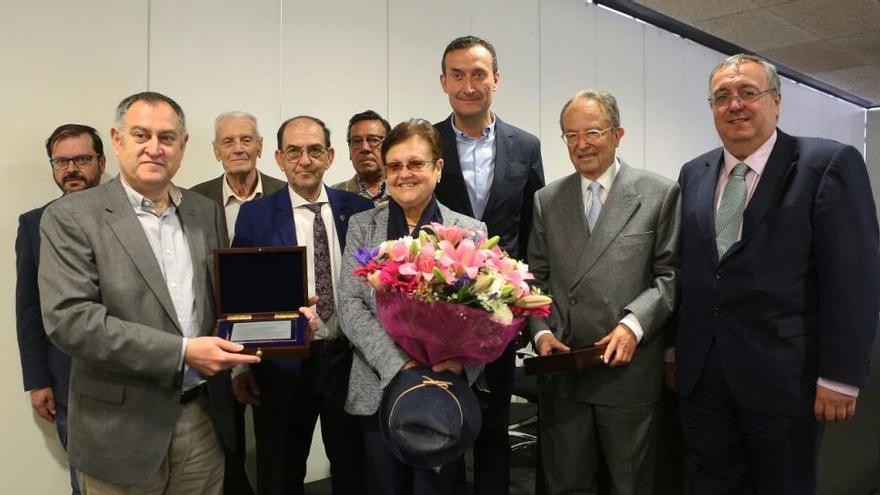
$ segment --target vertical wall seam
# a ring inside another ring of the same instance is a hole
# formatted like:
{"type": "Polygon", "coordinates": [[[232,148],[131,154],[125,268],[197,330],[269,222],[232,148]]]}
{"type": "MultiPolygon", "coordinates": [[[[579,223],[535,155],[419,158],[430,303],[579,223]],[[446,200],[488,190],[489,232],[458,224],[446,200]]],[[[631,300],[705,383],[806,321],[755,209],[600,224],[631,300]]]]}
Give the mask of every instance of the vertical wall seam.
{"type": "Polygon", "coordinates": [[[151,10],[152,0],[147,0],[147,10],[146,33],[146,90],[152,90],[151,83],[151,14],[151,10]]]}

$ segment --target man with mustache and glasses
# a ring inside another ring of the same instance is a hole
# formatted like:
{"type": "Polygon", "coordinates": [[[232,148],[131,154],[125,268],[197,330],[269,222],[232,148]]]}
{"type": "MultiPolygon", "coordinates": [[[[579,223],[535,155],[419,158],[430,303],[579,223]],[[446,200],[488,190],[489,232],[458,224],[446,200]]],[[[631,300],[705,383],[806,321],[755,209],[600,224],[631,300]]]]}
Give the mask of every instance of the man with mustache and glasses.
{"type": "Polygon", "coordinates": [[[349,156],[356,173],[354,177],[346,181],[335,184],[334,188],[354,193],[372,201],[377,206],[387,201],[388,197],[385,187],[385,171],[381,156],[381,146],[384,139],[391,129],[389,123],[377,113],[371,110],[367,110],[350,117],[347,133],[347,139],[349,150],[349,156]]]}
{"type": "Polygon", "coordinates": [[[332,164],[335,152],[330,143],[330,132],[322,120],[310,116],[296,116],[282,123],[277,133],[276,163],[289,180],[287,187],[263,198],[243,205],[237,221],[233,247],[302,246],[306,247],[308,293],[319,298],[316,306],[318,327],[311,343],[309,357],[268,360],[247,370],[236,369],[232,387],[239,401],[253,406],[257,456],[257,494],[303,494],[307,460],[316,422],[320,417],[322,438],[330,464],[332,493],[336,495],[361,494],[363,490],[361,479],[361,451],[356,419],[344,411],[353,350],[338,325],[335,295],[349,220],[352,215],[373,207],[373,203],[353,193],[327,187],[323,182],[324,174],[332,164]]]}
{"type": "MultiPolygon", "coordinates": [[[[40,246],[39,225],[46,205],[20,215],[16,244],[16,322],[24,389],[30,392],[31,404],[37,415],[55,425],[62,445],[66,450],[67,438],[68,384],[70,368],[70,358],[55,347],[47,338],[41,316],[37,278],[40,246]]],[[[46,150],[52,170],[54,180],[64,195],[96,186],[100,183],[101,175],[105,169],[105,159],[102,140],[94,128],[79,124],[64,124],[55,129],[46,141],[46,150]]],[[[71,467],[71,487],[74,495],[79,493],[75,472],[71,467]]]]}
{"type": "MultiPolygon", "coordinates": [[[[462,36],[447,45],[442,57],[440,82],[454,112],[445,120],[434,125],[442,140],[444,168],[442,181],[437,185],[435,192],[438,201],[454,211],[484,221],[490,236],[500,235],[500,247],[516,258],[525,259],[531,221],[534,192],[544,186],[543,166],[538,138],[501,120],[491,109],[493,95],[501,81],[495,49],[490,42],[474,36],[462,36]]],[[[486,387],[479,387],[478,393],[484,406],[480,435],[474,447],[474,483],[476,495],[503,495],[508,493],[510,474],[508,426],[516,347],[512,345],[499,359],[487,365],[484,372],[486,387]]]]}

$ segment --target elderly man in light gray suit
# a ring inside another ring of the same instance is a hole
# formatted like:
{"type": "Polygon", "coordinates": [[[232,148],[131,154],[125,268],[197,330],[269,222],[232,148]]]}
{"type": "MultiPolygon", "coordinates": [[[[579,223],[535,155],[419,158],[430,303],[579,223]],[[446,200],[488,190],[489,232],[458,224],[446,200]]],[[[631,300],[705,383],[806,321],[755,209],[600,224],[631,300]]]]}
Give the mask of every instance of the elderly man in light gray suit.
{"type": "Polygon", "coordinates": [[[41,225],[42,246],[39,279],[43,317],[47,334],[60,349],[71,356],[68,458],[77,471],[83,494],[127,493],[199,494],[220,493],[224,472],[222,442],[234,446],[231,418],[232,398],[228,374],[221,372],[238,363],[257,362],[256,357],[236,354],[243,346],[208,336],[214,324],[215,312],[212,302],[212,251],[225,243],[224,217],[218,206],[206,198],[174,186],[170,181],[180,167],[188,137],[182,108],[167,96],[149,92],[130,96],[119,104],[111,137],[120,164],[120,177],[102,186],[57,200],[45,210],[41,225]]]}
{"type": "Polygon", "coordinates": [[[656,408],[662,394],[664,327],[672,313],[677,294],[679,209],[679,188],[674,181],[626,165],[616,157],[616,149],[624,134],[615,98],[605,91],[588,89],[578,93],[564,105],[560,118],[563,137],[576,172],[543,188],[536,194],[533,227],[529,244],[529,264],[539,284],[555,297],[550,318],[530,320],[530,328],[540,356],[605,344],[604,366],[539,377],[540,427],[546,494],[597,494],[597,472],[603,458],[613,493],[623,495],[649,495],[656,492],[653,482],[656,451],[656,408]]]}

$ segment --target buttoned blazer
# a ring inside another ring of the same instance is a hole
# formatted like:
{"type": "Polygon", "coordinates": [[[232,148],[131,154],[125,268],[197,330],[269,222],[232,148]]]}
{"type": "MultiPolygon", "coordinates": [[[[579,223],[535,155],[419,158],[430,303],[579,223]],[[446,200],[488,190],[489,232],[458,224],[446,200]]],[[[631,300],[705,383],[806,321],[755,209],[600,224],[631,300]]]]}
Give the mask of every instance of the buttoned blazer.
{"type": "Polygon", "coordinates": [[[45,206],[26,212],[19,217],[19,224],[15,247],[16,255],[16,326],[21,362],[23,383],[25,391],[48,387],[52,388],[55,401],[66,406],[68,402],[68,385],[70,369],[70,358],[55,347],[47,337],[41,316],[39,287],[37,278],[40,250],[39,226],[45,206]]]}
{"type": "Polygon", "coordinates": [[[574,173],[547,186],[536,193],[533,227],[529,245],[529,265],[538,283],[554,297],[549,319],[530,319],[531,334],[549,328],[559,340],[575,350],[591,346],[611,331],[627,313],[635,314],[645,333],[629,365],[612,368],[603,366],[571,373],[542,377],[542,384],[552,388],[558,396],[609,406],[638,406],[658,401],[662,391],[662,361],[666,327],[677,300],[679,214],[680,208],[679,188],[675,182],[653,173],[633,168],[622,162],[592,233],[588,231],[582,196],[580,174],[574,173]]]}
{"type": "MultiPolygon", "coordinates": [[[[43,321],[50,339],[72,358],[68,439],[68,457],[72,465],[86,474],[121,485],[137,484],[156,472],[166,455],[182,408],[181,401],[183,334],[160,267],[118,177],[108,183],[57,200],[46,208],[40,227],[42,244],[39,275],[43,321]]],[[[204,336],[211,332],[215,321],[212,292],[213,250],[223,245],[225,226],[223,214],[215,204],[197,194],[181,188],[182,198],[178,211],[192,259],[194,297],[198,328],[204,336]]],[[[235,446],[231,420],[232,398],[228,372],[208,380],[211,414],[226,445],[235,446]]]]}
{"type": "MultiPolygon", "coordinates": [[[[495,133],[495,155],[494,176],[482,220],[486,225],[490,236],[499,235],[501,240],[499,245],[513,257],[524,259],[531,225],[534,192],[544,186],[544,175],[539,141],[537,137],[505,122],[496,116],[495,133]]],[[[451,116],[435,125],[442,142],[444,166],[441,180],[434,193],[438,200],[452,210],[470,217],[474,215],[460,163],[451,116]]]]}
{"type": "MultiPolygon", "coordinates": [[[[204,196],[214,201],[219,205],[221,209],[225,209],[225,199],[223,195],[223,182],[226,175],[222,175],[218,177],[196,185],[189,189],[204,196]]],[[[261,179],[263,190],[263,197],[267,196],[279,190],[286,188],[286,182],[267,175],[261,172],[258,172],[261,179]]],[[[227,245],[230,243],[227,238],[227,245]]]]}
{"type": "MultiPolygon", "coordinates": [[[[354,270],[360,266],[352,254],[360,247],[375,247],[387,240],[389,210],[387,203],[356,215],[350,221],[345,251],[343,255],[339,286],[339,316],[343,330],[353,345],[354,353],[345,410],[350,414],[368,416],[377,412],[381,399],[383,390],[410,357],[395,344],[387,334],[376,317],[376,305],[373,290],[362,280],[354,276],[354,270]]],[[[477,220],[454,212],[440,203],[440,210],[444,225],[455,225],[466,228],[474,228],[485,232],[485,225],[477,220]]],[[[467,365],[464,370],[470,383],[474,382],[482,369],[482,365],[467,365]]]]}
{"type": "Polygon", "coordinates": [[[698,381],[713,341],[731,393],[744,408],[763,414],[799,414],[812,410],[817,376],[860,387],[866,383],[880,300],[880,263],[876,212],[864,160],[855,148],[827,139],[792,137],[780,131],[754,194],[743,213],[742,236],[719,261],[714,239],[715,190],[723,159],[723,149],[715,149],[683,165],[679,180],[683,196],[682,257],[682,296],[676,331],[677,381],[681,395],[689,396],[698,381]]]}

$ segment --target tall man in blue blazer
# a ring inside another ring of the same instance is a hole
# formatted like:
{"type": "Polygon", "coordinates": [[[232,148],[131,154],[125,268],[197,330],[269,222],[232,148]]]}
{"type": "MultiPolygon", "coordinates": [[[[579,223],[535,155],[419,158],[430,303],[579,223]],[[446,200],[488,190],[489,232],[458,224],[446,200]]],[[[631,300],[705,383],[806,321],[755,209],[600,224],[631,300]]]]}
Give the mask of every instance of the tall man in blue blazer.
{"type": "Polygon", "coordinates": [[[334,301],[349,217],[374,206],[372,202],[350,192],[328,188],[322,180],[334,157],[329,131],[321,120],[308,116],[298,116],[285,121],[277,132],[276,162],[287,177],[289,186],[259,200],[243,204],[239,213],[233,243],[233,247],[306,246],[309,293],[320,298],[317,308],[320,321],[308,358],[265,361],[247,371],[237,372],[232,385],[239,402],[253,404],[257,455],[257,485],[259,494],[302,494],[308,456],[315,424],[320,415],[322,436],[331,467],[333,495],[358,494],[362,492],[360,454],[355,418],[344,411],[352,358],[351,347],[338,327],[334,301]]]}
{"type": "Polygon", "coordinates": [[[824,422],[848,421],[855,411],[859,388],[865,386],[880,303],[880,264],[875,207],[863,158],[855,148],[829,140],[789,136],[776,128],[781,103],[780,82],[774,67],[761,58],[739,54],[722,61],[710,74],[709,100],[722,146],[685,164],[679,178],[683,199],[681,245],[681,303],[678,317],[675,358],[689,480],[694,494],[815,494],[817,454],[824,422]]]}
{"type": "MultiPolygon", "coordinates": [[[[442,55],[440,80],[443,90],[448,96],[453,112],[447,119],[435,125],[443,144],[444,176],[435,191],[437,199],[452,210],[483,221],[487,226],[489,235],[500,235],[500,247],[515,257],[525,259],[531,221],[534,192],[545,185],[539,140],[534,136],[502,121],[491,110],[493,93],[497,90],[500,79],[495,49],[488,41],[472,36],[464,36],[451,41],[442,55]]],[[[507,432],[514,367],[514,349],[513,344],[502,357],[486,366],[485,373],[489,393],[483,396],[484,404],[482,428],[474,449],[474,487],[477,494],[503,495],[509,492],[509,447],[507,432]]]]}
{"type": "MultiPolygon", "coordinates": [[[[39,224],[46,206],[28,211],[20,216],[18,233],[16,239],[16,321],[24,387],[30,394],[31,404],[37,415],[55,424],[62,445],[66,450],[67,442],[68,390],[70,367],[70,358],[59,350],[49,341],[42,322],[37,277],[40,252],[39,224]]],[[[55,129],[46,142],[46,149],[52,169],[54,180],[64,195],[94,187],[99,184],[105,168],[105,159],[102,140],[95,129],[89,126],[77,124],[64,124],[55,129]]],[[[71,487],[74,495],[79,493],[75,470],[71,467],[71,487]]]]}

